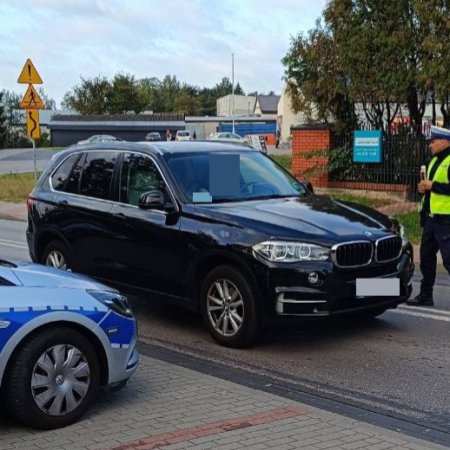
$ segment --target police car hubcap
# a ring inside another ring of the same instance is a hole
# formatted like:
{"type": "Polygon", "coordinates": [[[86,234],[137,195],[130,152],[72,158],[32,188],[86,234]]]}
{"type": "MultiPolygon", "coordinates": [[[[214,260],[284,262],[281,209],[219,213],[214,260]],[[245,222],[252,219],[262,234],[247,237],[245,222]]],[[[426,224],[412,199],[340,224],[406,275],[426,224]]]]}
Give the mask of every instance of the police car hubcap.
{"type": "Polygon", "coordinates": [[[37,406],[45,413],[54,416],[60,416],[65,415],[73,411],[82,403],[88,392],[90,384],[90,370],[89,365],[85,357],[80,350],[75,347],[68,345],[57,345],[44,352],[38,359],[33,369],[31,381],[31,387],[33,398],[37,406]]]}

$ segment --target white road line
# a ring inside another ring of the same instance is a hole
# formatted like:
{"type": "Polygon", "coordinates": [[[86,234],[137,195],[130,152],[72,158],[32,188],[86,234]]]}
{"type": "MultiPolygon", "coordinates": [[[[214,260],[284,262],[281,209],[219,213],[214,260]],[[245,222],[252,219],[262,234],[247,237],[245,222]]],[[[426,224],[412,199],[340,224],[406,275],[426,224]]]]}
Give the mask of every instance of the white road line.
{"type": "Polygon", "coordinates": [[[426,314],[419,312],[409,311],[394,309],[389,311],[390,312],[398,314],[406,315],[416,317],[441,321],[448,322],[450,322],[450,317],[436,315],[430,314],[426,314]]]}
{"type": "Polygon", "coordinates": [[[21,248],[26,249],[29,247],[27,245],[21,242],[16,241],[12,241],[3,239],[0,239],[0,245],[17,248],[21,248]]]}
{"type": "Polygon", "coordinates": [[[441,315],[450,316],[450,311],[443,310],[426,307],[403,305],[399,305],[401,306],[398,306],[398,309],[407,311],[416,312],[422,312],[428,314],[437,314],[441,315]]]}

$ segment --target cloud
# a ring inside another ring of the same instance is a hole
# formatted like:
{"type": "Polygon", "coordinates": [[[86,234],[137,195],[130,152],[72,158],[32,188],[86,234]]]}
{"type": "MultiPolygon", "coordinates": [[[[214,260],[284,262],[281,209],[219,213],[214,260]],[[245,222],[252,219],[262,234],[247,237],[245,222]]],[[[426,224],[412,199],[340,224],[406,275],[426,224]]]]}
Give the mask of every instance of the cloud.
{"type": "Polygon", "coordinates": [[[231,53],[235,53],[235,78],[246,91],[281,91],[283,70],[281,59],[288,51],[291,36],[312,29],[325,4],[325,0],[313,2],[306,0],[247,0],[243,2],[239,0],[96,0],[18,0],[11,4],[0,3],[0,87],[20,92],[23,88],[15,83],[27,57],[32,59],[43,80],[45,93],[59,102],[64,94],[80,82],[80,76],[87,78],[99,75],[111,78],[118,72],[134,74],[137,78],[156,76],[161,79],[166,74],[176,75],[180,81],[203,87],[212,87],[225,76],[231,78],[231,53]]]}

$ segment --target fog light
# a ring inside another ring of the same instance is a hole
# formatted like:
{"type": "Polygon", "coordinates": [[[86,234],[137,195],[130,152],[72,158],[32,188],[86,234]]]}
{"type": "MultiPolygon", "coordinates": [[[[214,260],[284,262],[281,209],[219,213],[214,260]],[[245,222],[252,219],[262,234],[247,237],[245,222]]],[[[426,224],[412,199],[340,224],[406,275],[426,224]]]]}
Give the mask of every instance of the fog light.
{"type": "Polygon", "coordinates": [[[319,284],[320,280],[319,275],[317,272],[313,272],[308,275],[308,281],[310,285],[315,285],[319,284]]]}

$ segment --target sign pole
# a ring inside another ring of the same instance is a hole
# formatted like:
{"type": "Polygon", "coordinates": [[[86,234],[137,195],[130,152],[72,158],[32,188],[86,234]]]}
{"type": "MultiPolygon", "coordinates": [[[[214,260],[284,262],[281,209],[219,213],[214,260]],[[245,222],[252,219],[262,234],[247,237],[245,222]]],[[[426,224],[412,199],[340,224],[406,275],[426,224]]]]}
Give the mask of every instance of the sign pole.
{"type": "Polygon", "coordinates": [[[31,139],[32,141],[33,146],[34,160],[34,167],[35,181],[35,185],[37,181],[37,161],[36,150],[36,146],[35,139],[31,139]]]}

